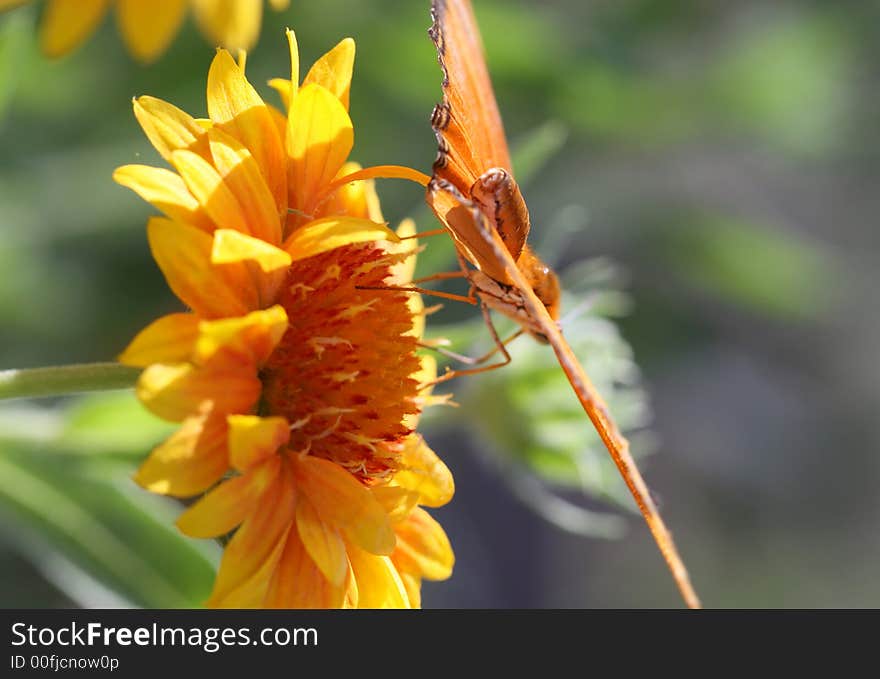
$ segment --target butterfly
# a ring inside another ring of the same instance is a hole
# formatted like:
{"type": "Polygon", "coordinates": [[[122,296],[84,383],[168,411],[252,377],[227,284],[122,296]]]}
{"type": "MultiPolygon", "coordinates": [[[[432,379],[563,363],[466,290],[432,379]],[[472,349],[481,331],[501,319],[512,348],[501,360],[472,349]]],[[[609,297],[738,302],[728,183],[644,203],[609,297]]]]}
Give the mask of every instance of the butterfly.
{"type": "MultiPolygon", "coordinates": [[[[526,244],[531,222],[525,200],[515,179],[504,129],[485,61],[480,34],[469,0],[432,0],[429,34],[435,44],[442,73],[443,99],[433,110],[431,121],[439,147],[426,193],[427,203],[453,239],[462,273],[479,302],[493,336],[506,360],[491,367],[501,367],[511,359],[491,325],[488,309],[496,310],[519,323],[522,332],[551,345],[562,368],[630,490],[649,527],[688,607],[700,607],[682,560],[629,451],[628,443],[616,426],[608,410],[564,338],[557,323],[560,311],[560,287],[557,276],[526,244]]],[[[480,371],[452,371],[456,374],[480,371]]]]}

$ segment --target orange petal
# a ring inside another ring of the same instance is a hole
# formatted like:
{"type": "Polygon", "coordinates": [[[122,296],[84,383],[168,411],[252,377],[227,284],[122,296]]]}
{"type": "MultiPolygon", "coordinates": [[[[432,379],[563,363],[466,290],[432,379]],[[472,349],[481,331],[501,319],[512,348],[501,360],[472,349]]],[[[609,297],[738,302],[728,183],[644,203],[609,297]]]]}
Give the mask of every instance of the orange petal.
{"type": "Polygon", "coordinates": [[[164,52],[179,29],[185,15],[187,0],[165,0],[158,2],[151,0],[116,0],[117,21],[120,32],[131,53],[142,62],[151,62],[164,52]]]}
{"type": "Polygon", "coordinates": [[[40,32],[40,42],[43,52],[50,57],[60,57],[76,48],[94,32],[108,8],[110,0],[49,0],[43,14],[40,32]]]}
{"type": "Polygon", "coordinates": [[[328,184],[324,189],[323,194],[327,195],[349,183],[384,178],[408,179],[425,187],[430,181],[430,177],[416,170],[404,166],[390,165],[375,166],[355,171],[347,175],[341,175],[328,184]]]}
{"type": "Polygon", "coordinates": [[[395,527],[398,541],[392,560],[402,572],[409,572],[431,580],[442,580],[450,577],[454,564],[454,556],[449,540],[440,524],[421,508],[416,508],[406,519],[395,527]]]}
{"type": "Polygon", "coordinates": [[[274,198],[257,163],[248,149],[232,136],[223,132],[220,128],[214,127],[207,132],[215,167],[223,178],[225,184],[236,198],[242,209],[248,228],[243,231],[270,243],[281,244],[281,222],[274,198]]]}
{"type": "Polygon", "coordinates": [[[320,85],[337,97],[344,107],[348,111],[350,90],[355,54],[355,42],[350,38],[345,38],[332,49],[317,60],[311,68],[303,81],[303,87],[312,83],[320,85]]]}
{"type": "Polygon", "coordinates": [[[405,442],[401,460],[401,470],[394,477],[394,483],[420,494],[420,504],[430,507],[439,507],[449,502],[454,494],[454,480],[448,468],[423,440],[421,436],[409,436],[405,442]]]}
{"type": "Polygon", "coordinates": [[[353,126],[345,108],[333,94],[319,85],[311,84],[301,89],[289,108],[286,144],[290,193],[290,207],[310,213],[321,192],[334,178],[348,157],[353,145],[353,126]]]}
{"type": "Polygon", "coordinates": [[[207,232],[214,231],[214,225],[200,204],[192,195],[179,175],[167,169],[140,165],[126,165],[116,169],[113,174],[113,179],[121,185],[131,189],[141,197],[174,220],[195,226],[207,232]]]}
{"type": "Polygon", "coordinates": [[[297,458],[294,471],[298,486],[314,506],[323,520],[340,530],[346,538],[375,554],[389,554],[394,550],[395,538],[387,514],[382,506],[373,496],[370,491],[339,465],[324,459],[306,455],[297,458]]]}
{"type": "Polygon", "coordinates": [[[223,131],[240,141],[250,152],[257,164],[275,201],[277,215],[286,211],[287,190],[284,146],[276,125],[264,101],[246,79],[242,70],[225,50],[219,50],[213,61],[208,74],[207,99],[209,116],[214,123],[222,127],[223,131]]]}
{"type": "MultiPolygon", "coordinates": [[[[298,534],[295,523],[289,530],[284,550],[268,589],[264,606],[269,608],[307,609],[322,608],[339,608],[344,605],[350,586],[334,587],[309,556],[298,534]]],[[[347,575],[347,580],[353,579],[347,575]]]]}
{"type": "Polygon", "coordinates": [[[317,511],[309,500],[301,495],[297,503],[296,516],[296,523],[299,536],[307,552],[318,568],[332,585],[337,588],[343,587],[349,568],[345,544],[336,529],[323,521],[317,511]]]}
{"type": "Polygon", "coordinates": [[[287,542],[287,534],[283,533],[275,539],[274,546],[255,571],[242,581],[221,595],[214,595],[205,605],[213,608],[232,609],[259,609],[266,608],[265,602],[270,585],[276,572],[287,542]]]}
{"type": "Polygon", "coordinates": [[[153,145],[166,161],[170,162],[172,151],[184,149],[195,152],[204,157],[209,157],[204,128],[187,113],[167,102],[150,96],[142,96],[133,100],[134,113],[143,130],[153,145]]]}
{"type": "Polygon", "coordinates": [[[255,510],[244,521],[226,546],[208,606],[223,606],[225,597],[245,583],[265,594],[268,590],[275,567],[269,572],[263,567],[275,557],[275,550],[280,540],[284,539],[293,523],[294,515],[295,494],[289,478],[282,467],[282,472],[257,500],[255,510]],[[253,579],[257,573],[267,576],[262,581],[253,579]]]}
{"type": "Polygon", "coordinates": [[[263,417],[247,415],[228,415],[227,420],[229,428],[229,460],[232,466],[240,471],[245,471],[275,453],[289,441],[290,433],[289,422],[283,417],[263,417]]]}
{"type": "Polygon", "coordinates": [[[256,368],[266,360],[282,338],[288,327],[288,317],[283,307],[276,305],[268,309],[251,312],[245,316],[209,321],[202,321],[199,325],[199,333],[193,354],[193,360],[199,364],[204,364],[214,358],[221,350],[227,358],[233,358],[239,362],[243,361],[256,368]]]}
{"type": "Polygon", "coordinates": [[[220,479],[228,469],[227,436],[225,419],[212,413],[187,417],[180,429],[153,451],[134,476],[134,480],[144,488],[153,492],[180,497],[187,497],[200,493],[220,479]]]}
{"type": "MultiPolygon", "coordinates": [[[[314,218],[337,215],[342,215],[365,218],[375,222],[384,222],[378,196],[375,189],[375,181],[371,180],[347,182],[331,193],[321,203],[314,218]]],[[[360,165],[354,162],[348,162],[339,170],[338,177],[347,176],[361,169],[360,165]]]]}
{"type": "Polygon", "coordinates": [[[227,264],[220,266],[212,264],[211,257],[213,238],[197,228],[162,218],[152,218],[148,224],[148,237],[151,250],[170,287],[181,300],[201,316],[209,318],[243,315],[258,305],[257,291],[250,273],[244,264],[227,264]]]}
{"type": "Polygon", "coordinates": [[[222,356],[203,366],[195,367],[188,364],[167,365],[155,364],[143,370],[136,387],[136,393],[139,399],[151,412],[166,420],[181,421],[193,414],[210,407],[223,414],[249,411],[258,401],[262,388],[255,367],[225,360],[222,356]]]}
{"type": "Polygon", "coordinates": [[[338,217],[327,217],[309,222],[294,232],[285,242],[284,248],[295,262],[342,246],[358,243],[381,241],[399,241],[397,235],[385,225],[360,218],[340,216],[338,217]]]}
{"type": "Polygon", "coordinates": [[[240,524],[256,511],[260,500],[271,486],[278,480],[281,467],[281,459],[274,457],[244,475],[235,477],[222,483],[190,507],[177,519],[176,524],[184,534],[197,538],[208,538],[224,535],[240,524]]]}
{"type": "Polygon", "coordinates": [[[153,363],[180,363],[189,360],[192,355],[198,335],[199,320],[194,314],[178,313],[165,316],[153,322],[139,333],[118,358],[119,362],[130,366],[145,367],[153,363]]]}
{"type": "Polygon", "coordinates": [[[358,608],[374,609],[383,608],[411,608],[405,587],[395,567],[389,558],[385,556],[376,556],[366,552],[353,545],[349,545],[349,559],[357,582],[359,595],[358,608]]]}

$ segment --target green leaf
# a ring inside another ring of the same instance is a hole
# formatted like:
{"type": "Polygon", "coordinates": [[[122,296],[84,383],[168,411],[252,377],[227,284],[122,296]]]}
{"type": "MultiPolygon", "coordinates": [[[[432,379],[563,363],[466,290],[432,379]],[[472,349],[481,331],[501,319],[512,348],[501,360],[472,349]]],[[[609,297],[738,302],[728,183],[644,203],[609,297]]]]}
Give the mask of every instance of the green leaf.
{"type": "Polygon", "coordinates": [[[172,525],[175,503],[139,490],[121,472],[114,473],[105,465],[95,469],[85,458],[47,453],[39,447],[8,444],[0,446],[0,513],[5,515],[11,539],[30,546],[24,552],[32,553],[35,536],[48,554],[60,555],[135,605],[154,608],[196,607],[208,596],[213,578],[217,550],[182,537],[172,525]]]}

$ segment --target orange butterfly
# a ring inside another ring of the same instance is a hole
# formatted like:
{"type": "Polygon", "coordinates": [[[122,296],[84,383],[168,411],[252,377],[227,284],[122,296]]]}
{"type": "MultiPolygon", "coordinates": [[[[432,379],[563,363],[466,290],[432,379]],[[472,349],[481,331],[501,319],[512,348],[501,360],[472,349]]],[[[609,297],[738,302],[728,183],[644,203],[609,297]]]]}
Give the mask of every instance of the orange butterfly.
{"type": "MultiPolygon", "coordinates": [[[[511,360],[488,320],[488,309],[494,309],[519,323],[523,331],[552,346],[565,373],[633,495],[688,606],[701,606],[671,537],[630,454],[628,444],[558,328],[560,293],[557,277],[526,245],[530,224],[527,207],[513,174],[504,130],[484,58],[480,35],[469,0],[433,0],[430,35],[436,46],[443,75],[443,101],[434,108],[431,122],[438,141],[438,154],[426,195],[427,202],[454,240],[462,271],[480,303],[497,345],[507,360],[490,367],[498,367],[511,360]]],[[[478,372],[483,369],[450,373],[478,372]]]]}

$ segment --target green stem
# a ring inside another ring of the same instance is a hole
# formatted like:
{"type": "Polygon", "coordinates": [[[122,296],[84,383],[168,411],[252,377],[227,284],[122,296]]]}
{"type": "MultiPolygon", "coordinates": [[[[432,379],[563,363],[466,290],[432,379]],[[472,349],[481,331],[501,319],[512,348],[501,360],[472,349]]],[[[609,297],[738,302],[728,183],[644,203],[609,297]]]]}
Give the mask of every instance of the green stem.
{"type": "Polygon", "coordinates": [[[141,370],[116,363],[94,363],[26,369],[16,369],[0,371],[0,400],[5,399],[30,398],[65,395],[82,392],[130,388],[134,386],[141,370]]]}

